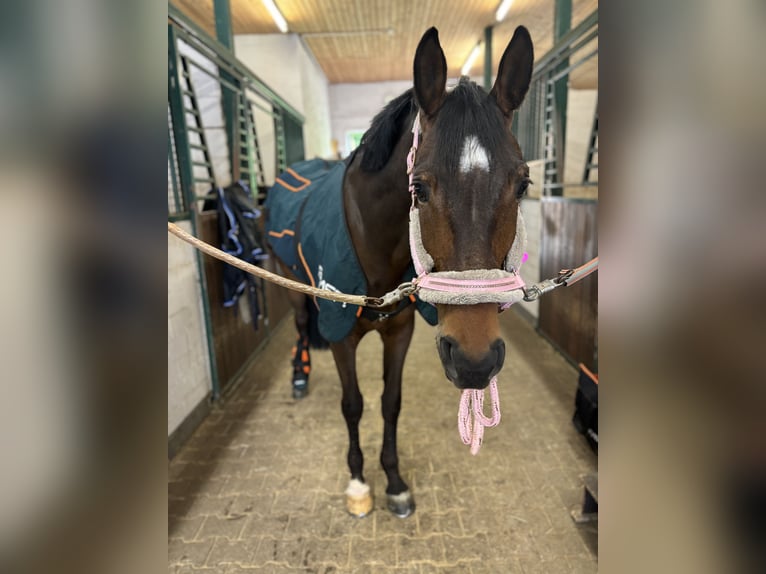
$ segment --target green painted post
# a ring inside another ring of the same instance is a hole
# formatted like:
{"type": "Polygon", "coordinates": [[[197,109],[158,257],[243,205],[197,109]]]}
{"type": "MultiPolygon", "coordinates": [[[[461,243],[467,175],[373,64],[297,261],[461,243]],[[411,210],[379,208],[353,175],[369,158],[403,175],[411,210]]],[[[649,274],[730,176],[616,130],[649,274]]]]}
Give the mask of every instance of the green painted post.
{"type": "Polygon", "coordinates": [[[488,93],[492,87],[492,75],[493,71],[492,66],[492,36],[493,26],[487,26],[484,30],[484,50],[485,54],[484,63],[484,88],[488,93]]]}
{"type": "MultiPolygon", "coordinates": [[[[172,24],[168,24],[168,93],[176,151],[176,156],[179,167],[179,177],[182,191],[191,214],[192,235],[197,236],[197,210],[195,206],[195,197],[193,171],[184,109],[183,98],[181,91],[176,38],[172,24]]],[[[210,367],[212,394],[213,401],[220,397],[220,390],[212,327],[212,321],[203,262],[201,253],[195,249],[196,263],[200,286],[206,337],[210,367]]]]}
{"type": "MultiPolygon", "coordinates": [[[[222,105],[231,162],[230,166],[232,182],[240,179],[240,151],[239,130],[238,93],[222,84],[222,105]]],[[[214,0],[214,9],[216,36],[219,42],[234,53],[234,47],[231,21],[230,0],[214,0]]],[[[240,88],[240,83],[238,79],[222,69],[218,69],[222,79],[240,88]]]]}
{"type": "MultiPolygon", "coordinates": [[[[566,128],[568,97],[568,74],[554,83],[556,155],[556,168],[557,172],[556,183],[564,184],[566,128]]],[[[554,45],[571,29],[572,15],[572,0],[556,0],[554,11],[554,45]]],[[[569,58],[565,58],[556,69],[556,72],[566,69],[569,65],[569,58]]],[[[552,195],[563,195],[563,188],[559,187],[552,190],[552,195]]]]}
{"type": "Polygon", "coordinates": [[[214,0],[214,8],[216,35],[219,42],[233,52],[233,38],[231,24],[230,4],[229,0],[214,0]]]}

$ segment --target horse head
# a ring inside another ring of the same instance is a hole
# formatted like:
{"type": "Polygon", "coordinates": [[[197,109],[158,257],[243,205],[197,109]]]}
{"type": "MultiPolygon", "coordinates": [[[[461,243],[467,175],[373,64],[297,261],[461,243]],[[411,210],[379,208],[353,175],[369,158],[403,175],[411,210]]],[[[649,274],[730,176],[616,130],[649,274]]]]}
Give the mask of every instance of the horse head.
{"type": "MultiPolygon", "coordinates": [[[[464,76],[452,90],[447,91],[447,63],[435,27],[428,30],[421,39],[414,58],[414,95],[419,108],[419,119],[422,136],[412,174],[412,181],[423,247],[433,260],[433,272],[503,269],[515,238],[519,203],[529,183],[528,172],[518,143],[510,129],[514,111],[520,106],[529,87],[534,62],[532,41],[526,28],[518,26],[501,59],[495,84],[488,93],[464,76]]],[[[500,333],[497,302],[470,304],[437,304],[439,320],[437,347],[447,377],[459,388],[484,389],[503,366],[506,348],[500,333]]]]}

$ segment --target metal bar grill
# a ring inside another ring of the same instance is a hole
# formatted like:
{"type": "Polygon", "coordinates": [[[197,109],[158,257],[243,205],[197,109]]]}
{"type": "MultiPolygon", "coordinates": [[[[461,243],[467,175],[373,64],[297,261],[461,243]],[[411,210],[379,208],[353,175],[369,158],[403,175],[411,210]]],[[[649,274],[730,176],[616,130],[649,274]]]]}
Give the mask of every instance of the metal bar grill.
{"type": "MultiPolygon", "coordinates": [[[[576,27],[563,35],[554,47],[538,61],[533,72],[529,90],[524,102],[518,112],[518,128],[516,136],[526,161],[543,160],[543,195],[552,195],[564,187],[562,170],[564,157],[557,157],[564,153],[563,126],[557,126],[557,104],[555,94],[555,84],[565,82],[570,72],[598,54],[598,47],[579,57],[570,66],[569,59],[598,38],[598,10],[595,10],[576,27]]],[[[586,169],[585,185],[590,185],[587,169],[597,169],[597,165],[589,154],[586,169]]],[[[591,137],[591,151],[595,143],[591,137]]]]}

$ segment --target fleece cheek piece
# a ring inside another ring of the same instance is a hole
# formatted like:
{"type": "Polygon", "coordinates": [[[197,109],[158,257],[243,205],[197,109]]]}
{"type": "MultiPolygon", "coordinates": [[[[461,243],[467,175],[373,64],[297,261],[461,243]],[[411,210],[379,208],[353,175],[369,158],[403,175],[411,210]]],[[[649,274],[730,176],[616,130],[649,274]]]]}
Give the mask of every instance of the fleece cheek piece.
{"type": "Polygon", "coordinates": [[[504,262],[504,269],[480,269],[457,272],[458,271],[431,272],[435,263],[423,246],[419,218],[419,210],[414,207],[410,212],[410,244],[413,261],[418,276],[419,296],[422,300],[432,304],[470,305],[480,303],[502,303],[504,308],[523,299],[524,295],[524,283],[518,271],[522,263],[527,241],[526,231],[522,215],[519,210],[517,217],[516,234],[510,250],[504,262]]]}
{"type": "MultiPolygon", "coordinates": [[[[427,252],[423,244],[419,216],[419,211],[416,207],[411,209],[409,223],[411,255],[418,275],[431,272],[434,265],[433,259],[427,252]]],[[[527,245],[527,235],[524,220],[520,209],[517,215],[516,233],[511,247],[504,261],[504,270],[515,274],[520,268],[527,245]]]]}
{"type": "Polygon", "coordinates": [[[410,210],[409,227],[409,239],[411,254],[416,272],[418,276],[428,273],[434,268],[434,261],[423,245],[419,217],[419,210],[416,206],[410,210]]]}
{"type": "Polygon", "coordinates": [[[527,246],[527,235],[524,221],[520,208],[517,216],[516,233],[511,248],[506,257],[504,264],[504,269],[509,272],[517,273],[524,261],[524,256],[527,246]]]}

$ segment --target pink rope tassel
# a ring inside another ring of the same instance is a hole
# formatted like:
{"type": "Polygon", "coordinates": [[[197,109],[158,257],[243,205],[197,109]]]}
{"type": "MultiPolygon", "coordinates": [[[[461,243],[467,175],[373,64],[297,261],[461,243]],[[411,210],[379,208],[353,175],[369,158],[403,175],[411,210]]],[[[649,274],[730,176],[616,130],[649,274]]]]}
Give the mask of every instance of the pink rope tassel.
{"type": "Polygon", "coordinates": [[[501,417],[497,384],[497,377],[493,377],[490,382],[489,387],[492,412],[491,418],[485,416],[483,411],[484,395],[484,390],[472,389],[464,389],[461,396],[458,417],[458,427],[463,443],[471,446],[470,453],[475,456],[480,450],[485,427],[493,427],[499,424],[501,417]],[[473,414],[473,432],[471,428],[471,414],[473,414]]]}

